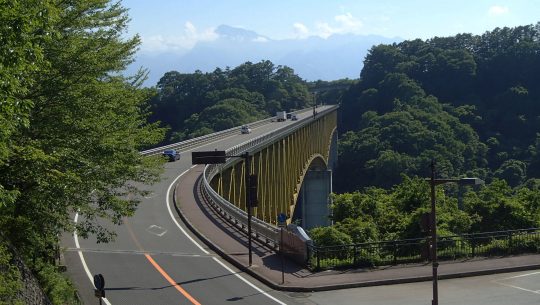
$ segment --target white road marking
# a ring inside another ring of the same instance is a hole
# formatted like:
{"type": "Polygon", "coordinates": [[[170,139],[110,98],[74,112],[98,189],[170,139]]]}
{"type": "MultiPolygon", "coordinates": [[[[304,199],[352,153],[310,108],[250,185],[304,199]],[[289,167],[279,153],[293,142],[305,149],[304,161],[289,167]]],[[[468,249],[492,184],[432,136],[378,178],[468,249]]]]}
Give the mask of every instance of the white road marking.
{"type": "Polygon", "coordinates": [[[495,280],[493,281],[494,283],[508,287],[514,288],[520,290],[529,292],[537,294],[540,294],[540,290],[533,290],[517,286],[505,283],[502,282],[502,281],[519,278],[535,275],[540,274],[540,272],[533,272],[531,273],[523,274],[509,277],[501,279],[495,280]]]}
{"type": "MultiPolygon", "coordinates": [[[[85,261],[84,256],[82,251],[78,251],[79,256],[84,269],[90,281],[94,287],[95,288],[94,284],[93,283],[93,277],[85,261]]],[[[80,246],[77,234],[75,230],[73,233],[76,248],[80,250],[80,246]]],[[[104,301],[106,305],[111,305],[107,298],[102,298],[104,301]]],[[[78,219],[78,213],[75,214],[74,222],[77,223],[78,219]]]]}
{"type": "Polygon", "coordinates": [[[167,230],[159,226],[155,225],[151,225],[145,230],[148,232],[159,237],[161,237],[168,232],[167,231],[167,230]]]}
{"type": "Polygon", "coordinates": [[[540,294],[540,291],[536,291],[524,288],[517,286],[512,285],[498,282],[495,282],[498,284],[509,287],[517,289],[524,291],[531,292],[531,293],[540,294]]]}
{"type": "Polygon", "coordinates": [[[95,253],[118,254],[141,255],[146,255],[146,254],[154,256],[155,255],[166,256],[185,257],[206,258],[210,258],[216,256],[213,254],[209,254],[207,255],[203,254],[199,254],[176,252],[168,252],[152,251],[130,250],[114,250],[108,249],[86,248],[71,248],[67,247],[69,248],[64,248],[65,251],[70,252],[78,252],[80,251],[84,253],[95,253]]]}
{"type": "Polygon", "coordinates": [[[277,299],[261,289],[253,284],[233,270],[226,265],[218,259],[215,257],[213,257],[213,261],[214,260],[224,268],[234,275],[257,291],[279,304],[285,305],[287,304],[277,299]]]}
{"type": "MultiPolygon", "coordinates": [[[[179,176],[175,178],[171,184],[170,184],[166,194],[166,203],[167,209],[171,218],[175,224],[188,239],[199,248],[202,252],[206,254],[211,254],[206,250],[189,235],[180,225],[175,218],[170,207],[169,196],[170,192],[176,181],[191,169],[197,165],[192,165],[189,169],[182,172],[179,176]]],[[[216,258],[212,257],[215,261],[228,271],[259,292],[278,303],[279,304],[286,305],[288,304],[284,303],[265,292],[238,274],[220,261],[216,258]]],[[[85,261],[83,253],[80,249],[80,246],[77,233],[74,230],[73,234],[76,248],[79,249],[78,252],[81,262],[86,273],[93,286],[93,277],[85,261]]],[[[106,305],[112,305],[107,298],[103,298],[106,305]]],[[[78,213],[76,213],[74,220],[75,224],[78,219],[78,213]]],[[[192,149],[187,151],[194,150],[192,149]]],[[[235,135],[229,136],[231,137],[235,135]]]]}
{"type": "Polygon", "coordinates": [[[176,225],[186,237],[200,249],[203,253],[208,254],[210,253],[206,250],[191,237],[180,225],[175,218],[173,214],[171,209],[169,200],[170,192],[172,188],[178,180],[181,177],[191,169],[195,167],[197,165],[193,165],[188,169],[183,172],[177,177],[175,178],[168,188],[167,192],[166,193],[166,203],[167,209],[173,221],[176,225]]]}
{"type": "MultiPolygon", "coordinates": [[[[172,182],[167,191],[166,198],[166,202],[167,208],[171,217],[175,223],[186,236],[198,247],[206,254],[210,253],[204,249],[192,238],[187,233],[178,223],[174,217],[171,210],[169,201],[169,197],[170,191],[177,180],[191,169],[197,165],[193,165],[191,168],[183,172],[172,182]]],[[[286,304],[272,296],[266,292],[262,290],[253,284],[223,263],[215,257],[211,258],[232,274],[247,284],[260,293],[266,296],[272,300],[282,305],[286,305],[286,304]]]]}
{"type": "Polygon", "coordinates": [[[505,278],[498,280],[496,281],[503,281],[509,279],[524,277],[533,275],[540,274],[540,270],[539,272],[534,272],[526,274],[519,275],[505,278]]]}

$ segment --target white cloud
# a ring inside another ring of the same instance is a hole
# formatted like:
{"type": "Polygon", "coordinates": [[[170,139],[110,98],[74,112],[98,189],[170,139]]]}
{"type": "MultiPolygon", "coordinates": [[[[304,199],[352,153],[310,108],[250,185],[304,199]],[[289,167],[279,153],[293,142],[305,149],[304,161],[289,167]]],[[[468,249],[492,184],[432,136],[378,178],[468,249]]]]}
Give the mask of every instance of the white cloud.
{"type": "Polygon", "coordinates": [[[295,37],[298,38],[303,39],[308,37],[310,32],[309,31],[309,30],[304,24],[297,22],[293,24],[293,25],[295,33],[295,37]]]}
{"type": "Polygon", "coordinates": [[[323,22],[321,22],[316,24],[316,27],[318,31],[316,35],[326,39],[327,38],[332,35],[339,32],[339,29],[333,27],[328,24],[329,23],[323,22]]]}
{"type": "Polygon", "coordinates": [[[256,42],[260,42],[262,43],[270,41],[265,37],[261,36],[259,36],[251,41],[256,42]]]}
{"type": "Polygon", "coordinates": [[[350,13],[344,13],[346,14],[334,16],[334,18],[337,22],[341,24],[341,27],[342,31],[347,32],[356,32],[363,26],[362,22],[358,19],[354,18],[350,13]]]}
{"type": "Polygon", "coordinates": [[[212,41],[218,38],[218,35],[214,32],[214,28],[210,28],[200,31],[196,28],[194,24],[189,21],[187,21],[184,26],[183,32],[178,35],[168,35],[170,36],[157,35],[146,37],[142,35],[142,41],[141,52],[154,53],[169,52],[167,51],[176,52],[183,51],[191,49],[197,42],[206,41],[212,41]]]}
{"type": "Polygon", "coordinates": [[[317,32],[314,34],[325,39],[334,34],[345,34],[347,33],[360,34],[363,27],[363,23],[357,18],[353,17],[351,13],[346,13],[334,16],[335,23],[331,25],[330,23],[326,22],[320,22],[316,24],[317,32]]]}
{"type": "Polygon", "coordinates": [[[499,16],[507,14],[509,12],[509,8],[504,6],[503,6],[496,5],[489,8],[488,13],[491,16],[499,16]]]}

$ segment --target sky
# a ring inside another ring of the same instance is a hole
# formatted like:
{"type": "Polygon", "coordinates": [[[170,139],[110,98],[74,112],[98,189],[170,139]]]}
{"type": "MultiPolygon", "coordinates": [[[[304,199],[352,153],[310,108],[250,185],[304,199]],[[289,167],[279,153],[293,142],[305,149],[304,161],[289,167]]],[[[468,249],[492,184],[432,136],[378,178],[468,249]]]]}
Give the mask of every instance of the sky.
{"type": "Polygon", "coordinates": [[[182,53],[189,51],[198,42],[217,39],[214,29],[223,24],[250,30],[271,39],[304,39],[312,35],[326,38],[334,34],[378,35],[391,38],[413,39],[417,38],[426,39],[437,36],[449,36],[461,33],[481,34],[497,27],[513,27],[521,25],[535,24],[540,21],[540,0],[515,0],[511,1],[473,0],[333,0],[271,0],[265,1],[241,0],[122,0],[122,4],[128,9],[131,19],[128,35],[138,34],[142,37],[141,53],[177,52],[182,53]]]}

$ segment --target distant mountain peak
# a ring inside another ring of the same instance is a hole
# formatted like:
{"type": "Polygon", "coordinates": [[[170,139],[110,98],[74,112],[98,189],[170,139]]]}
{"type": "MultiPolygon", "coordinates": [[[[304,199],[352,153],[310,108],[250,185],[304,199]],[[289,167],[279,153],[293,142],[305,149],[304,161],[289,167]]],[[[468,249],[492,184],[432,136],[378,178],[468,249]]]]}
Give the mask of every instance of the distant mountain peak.
{"type": "Polygon", "coordinates": [[[253,31],[227,25],[221,25],[216,28],[215,33],[219,35],[222,38],[238,41],[254,41],[269,40],[269,38],[260,35],[253,31]]]}
{"type": "Polygon", "coordinates": [[[270,60],[276,65],[283,65],[293,68],[300,77],[309,81],[322,80],[335,80],[345,78],[355,79],[359,77],[363,64],[363,60],[371,47],[383,43],[388,44],[401,41],[401,38],[390,38],[374,35],[334,34],[325,39],[318,36],[311,36],[304,39],[272,39],[259,34],[255,31],[228,25],[221,25],[213,30],[219,39],[197,41],[193,48],[182,53],[174,51],[157,55],[147,54],[138,54],[136,63],[130,65],[130,73],[134,74],[141,65],[150,69],[149,79],[146,83],[156,84],[164,73],[174,70],[189,73],[198,70],[209,73],[218,67],[235,67],[248,61],[255,63],[264,60],[270,60]]]}

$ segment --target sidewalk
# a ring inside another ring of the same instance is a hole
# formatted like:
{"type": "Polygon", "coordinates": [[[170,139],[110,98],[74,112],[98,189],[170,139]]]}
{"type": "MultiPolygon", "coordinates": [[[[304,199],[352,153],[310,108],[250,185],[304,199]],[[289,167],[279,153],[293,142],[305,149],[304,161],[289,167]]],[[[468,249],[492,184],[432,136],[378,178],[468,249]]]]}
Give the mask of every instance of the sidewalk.
{"type": "MultiPolygon", "coordinates": [[[[362,269],[332,270],[317,272],[312,272],[298,265],[291,261],[285,260],[284,273],[285,282],[282,283],[281,261],[280,256],[253,240],[252,266],[248,268],[248,252],[246,236],[223,219],[201,200],[196,185],[204,167],[198,165],[183,176],[176,187],[174,197],[175,208],[182,219],[190,229],[214,251],[241,270],[256,278],[270,287],[277,290],[296,291],[317,291],[424,281],[431,281],[432,268],[431,264],[418,264],[391,266],[384,266],[377,269],[362,269]]],[[[438,269],[439,279],[443,279],[536,269],[540,269],[540,255],[523,255],[500,258],[493,258],[487,259],[481,258],[453,261],[441,261],[438,269]]]]}

